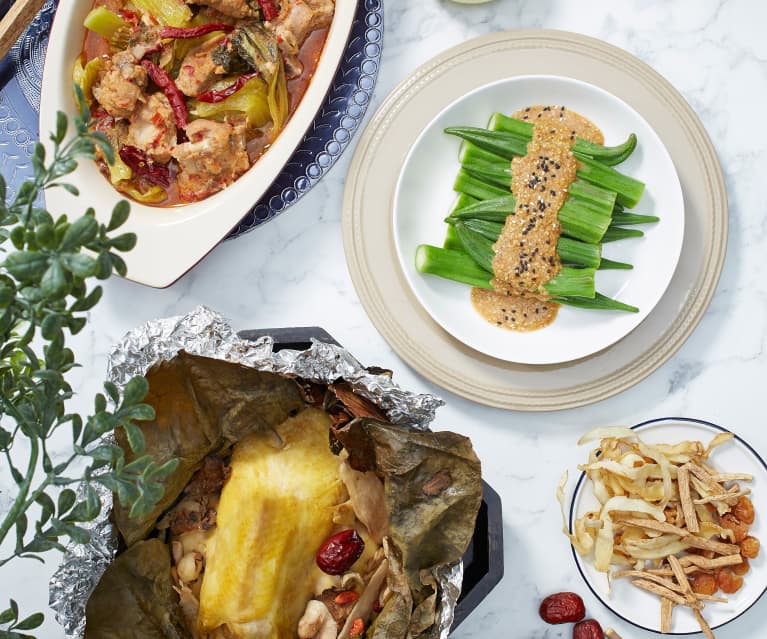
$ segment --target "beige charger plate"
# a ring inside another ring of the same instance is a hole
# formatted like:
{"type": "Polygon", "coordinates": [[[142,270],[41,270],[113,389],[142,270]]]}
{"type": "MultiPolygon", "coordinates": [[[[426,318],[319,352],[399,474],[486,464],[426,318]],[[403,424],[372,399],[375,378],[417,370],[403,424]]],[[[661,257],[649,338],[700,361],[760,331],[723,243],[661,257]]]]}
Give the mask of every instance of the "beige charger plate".
{"type": "Polygon", "coordinates": [[[451,392],[489,406],[526,411],[560,410],[584,405],[610,397],[638,383],[669,359],[681,346],[700,321],[711,300],[723,266],[727,239],[727,198],[720,166],[706,131],[689,105],[670,83],[644,63],[621,49],[585,36],[551,30],[522,30],[491,34],[455,47],[426,63],[392,92],[371,120],[356,149],[346,182],[343,210],[343,228],[346,257],[354,285],[373,324],[399,356],[423,376],[451,392]],[[566,76],[596,85],[624,100],[649,122],[670,152],[683,187],[686,219],[682,256],[669,288],[652,313],[634,331],[613,346],[582,360],[547,366],[518,365],[486,356],[456,340],[431,319],[410,290],[398,261],[393,239],[392,208],[396,183],[405,158],[419,134],[445,106],[478,87],[504,78],[533,74],[566,76]]]}

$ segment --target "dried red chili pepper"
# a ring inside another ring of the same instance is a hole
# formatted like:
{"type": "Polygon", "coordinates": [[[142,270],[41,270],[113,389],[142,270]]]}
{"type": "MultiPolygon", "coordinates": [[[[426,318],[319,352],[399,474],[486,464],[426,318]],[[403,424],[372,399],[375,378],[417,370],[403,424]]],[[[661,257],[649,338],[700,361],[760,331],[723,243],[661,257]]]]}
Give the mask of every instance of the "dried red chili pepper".
{"type": "Polygon", "coordinates": [[[263,14],[264,19],[268,21],[274,19],[278,16],[279,12],[273,1],[274,0],[257,0],[263,14]]]}
{"type": "Polygon", "coordinates": [[[164,188],[169,188],[171,183],[171,174],[168,165],[153,162],[144,151],[134,146],[124,145],[119,149],[119,156],[128,167],[138,176],[153,184],[155,184],[164,188]]]}
{"type": "Polygon", "coordinates": [[[240,76],[234,83],[222,89],[216,90],[210,90],[195,97],[198,101],[208,103],[219,103],[232,95],[238,91],[251,79],[258,76],[260,74],[256,72],[240,76]]]}
{"type": "Polygon", "coordinates": [[[118,11],[118,15],[135,26],[137,26],[140,20],[138,15],[136,12],[126,9],[118,11]]]}
{"type": "Polygon", "coordinates": [[[160,30],[160,37],[164,39],[174,38],[175,39],[188,39],[197,37],[208,34],[215,31],[230,32],[234,30],[234,26],[224,23],[208,23],[195,27],[185,28],[181,28],[166,26],[160,30]]]}
{"type": "Polygon", "coordinates": [[[99,105],[91,111],[91,115],[92,119],[97,122],[97,126],[103,122],[106,122],[106,126],[114,126],[115,118],[108,113],[101,105],[99,105]]]}
{"type": "Polygon", "coordinates": [[[146,70],[150,78],[164,93],[168,99],[174,114],[176,121],[178,127],[184,129],[188,123],[188,111],[183,95],[171,77],[160,67],[150,60],[145,59],[141,61],[142,67],[146,70]]]}

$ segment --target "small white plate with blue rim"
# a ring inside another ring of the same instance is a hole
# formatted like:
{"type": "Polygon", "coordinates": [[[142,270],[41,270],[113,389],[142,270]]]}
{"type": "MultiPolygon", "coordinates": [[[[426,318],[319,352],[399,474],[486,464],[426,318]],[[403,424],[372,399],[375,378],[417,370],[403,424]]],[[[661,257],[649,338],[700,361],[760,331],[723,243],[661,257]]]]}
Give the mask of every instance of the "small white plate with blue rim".
{"type": "MultiPolygon", "coordinates": [[[[579,572],[595,596],[611,611],[629,623],[649,631],[660,632],[660,597],[633,586],[628,579],[614,579],[608,594],[606,575],[595,570],[592,558],[582,557],[573,549],[573,554],[579,572]]],[[[716,448],[710,458],[711,465],[722,472],[753,474],[753,481],[743,485],[751,489],[750,498],[754,503],[755,519],[748,533],[763,542],[767,528],[767,465],[760,455],[743,439],[736,435],[732,439],[716,448]]],[[[702,614],[712,629],[719,628],[743,614],[757,602],[767,589],[767,562],[763,549],[756,558],[750,560],[750,569],[743,577],[743,585],[736,593],[728,595],[716,594],[728,598],[728,603],[712,602],[706,604],[702,614]]],[[[645,442],[674,444],[685,440],[700,441],[706,446],[716,435],[729,430],[710,422],[690,418],[670,417],[646,421],[633,427],[645,442]]],[[[573,530],[575,520],[590,511],[598,509],[598,501],[590,489],[591,483],[583,472],[575,488],[569,515],[569,527],[573,530]]],[[[678,606],[673,610],[671,635],[692,635],[701,633],[700,626],[689,608],[678,606]]],[[[586,447],[582,458],[586,458],[586,447]]]]}

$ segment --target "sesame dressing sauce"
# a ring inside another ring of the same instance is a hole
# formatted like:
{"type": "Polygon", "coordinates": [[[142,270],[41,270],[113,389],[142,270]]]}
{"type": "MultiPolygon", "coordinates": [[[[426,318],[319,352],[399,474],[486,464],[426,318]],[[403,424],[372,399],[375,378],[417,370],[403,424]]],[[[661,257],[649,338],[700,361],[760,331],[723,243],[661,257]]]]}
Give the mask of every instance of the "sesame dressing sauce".
{"type": "Polygon", "coordinates": [[[562,106],[532,106],[513,113],[512,118],[528,121],[535,125],[532,141],[528,145],[526,155],[512,159],[512,192],[517,200],[514,212],[506,218],[505,225],[494,247],[493,271],[496,277],[492,280],[494,290],[474,288],[471,293],[472,304],[479,314],[489,322],[509,330],[530,331],[548,326],[556,318],[559,305],[549,300],[544,285],[562,269],[556,248],[560,233],[558,213],[567,196],[569,186],[576,179],[577,161],[571,150],[577,137],[601,145],[604,141],[602,133],[590,120],[562,106]]]}

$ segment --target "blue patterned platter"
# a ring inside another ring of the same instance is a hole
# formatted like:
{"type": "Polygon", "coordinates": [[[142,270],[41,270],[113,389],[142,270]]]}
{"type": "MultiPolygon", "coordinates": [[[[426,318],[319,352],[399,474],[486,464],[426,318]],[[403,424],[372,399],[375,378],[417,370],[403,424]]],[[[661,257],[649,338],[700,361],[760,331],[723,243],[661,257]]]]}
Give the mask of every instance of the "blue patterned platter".
{"type": "MultiPolygon", "coordinates": [[[[299,145],[264,195],[228,234],[228,239],[242,235],[284,211],[306,194],[331,168],[346,148],[359,127],[371,98],[379,68],[382,48],[384,17],[382,0],[359,0],[346,50],[323,104],[299,145]]],[[[39,14],[0,65],[0,171],[8,183],[9,195],[13,195],[20,184],[31,175],[31,156],[35,142],[39,139],[38,116],[43,66],[49,33],[58,0],[47,0],[39,14]]],[[[4,14],[12,3],[8,0],[0,0],[0,15],[4,14]]]]}

